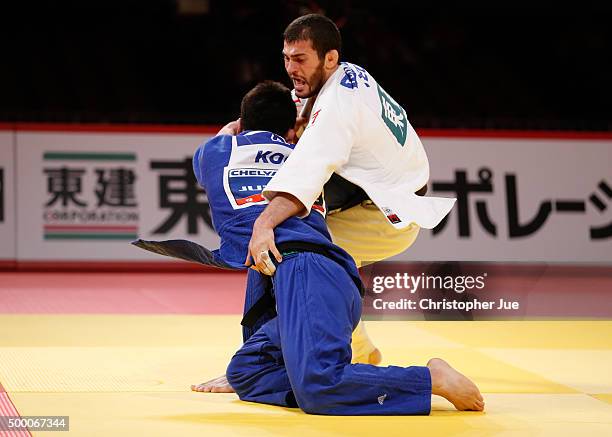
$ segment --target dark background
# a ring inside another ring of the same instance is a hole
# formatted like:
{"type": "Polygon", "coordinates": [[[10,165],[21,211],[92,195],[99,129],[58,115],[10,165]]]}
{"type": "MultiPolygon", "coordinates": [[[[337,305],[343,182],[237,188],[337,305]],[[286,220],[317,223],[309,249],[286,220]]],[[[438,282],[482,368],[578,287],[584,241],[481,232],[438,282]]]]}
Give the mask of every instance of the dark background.
{"type": "Polygon", "coordinates": [[[91,122],[221,124],[237,117],[241,96],[257,82],[266,78],[287,82],[281,55],[283,29],[294,18],[309,11],[324,12],[338,23],[345,44],[342,59],[362,65],[404,106],[414,127],[576,130],[612,130],[611,88],[612,44],[612,6],[573,3],[568,6],[551,4],[494,6],[483,4],[433,7],[406,1],[319,1],[121,0],[44,1],[5,1],[0,8],[0,121],[91,122]]]}

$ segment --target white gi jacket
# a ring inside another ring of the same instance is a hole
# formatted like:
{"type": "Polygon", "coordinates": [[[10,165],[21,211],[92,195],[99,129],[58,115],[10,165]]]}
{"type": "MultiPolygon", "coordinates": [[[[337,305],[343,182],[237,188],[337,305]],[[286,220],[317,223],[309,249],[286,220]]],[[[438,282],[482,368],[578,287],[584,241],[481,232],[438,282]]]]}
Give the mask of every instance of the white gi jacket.
{"type": "Polygon", "coordinates": [[[313,106],[309,122],[294,151],[263,191],[263,195],[270,200],[278,192],[290,193],[300,200],[308,212],[333,172],[364,189],[393,227],[401,230],[414,222],[421,227],[430,229],[436,226],[451,210],[456,199],[418,196],[413,194],[425,185],[429,178],[429,164],[421,142],[408,120],[405,110],[381,88],[369,73],[361,67],[348,63],[341,63],[338,69],[326,82],[320,91],[313,106]]]}

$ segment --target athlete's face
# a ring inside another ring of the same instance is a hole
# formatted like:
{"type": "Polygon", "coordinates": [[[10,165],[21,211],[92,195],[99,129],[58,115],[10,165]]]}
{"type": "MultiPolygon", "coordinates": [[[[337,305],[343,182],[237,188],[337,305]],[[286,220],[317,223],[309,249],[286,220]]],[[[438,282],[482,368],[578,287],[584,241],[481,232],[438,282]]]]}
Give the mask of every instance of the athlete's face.
{"type": "Polygon", "coordinates": [[[307,98],[316,94],[321,88],[325,81],[325,60],[320,59],[310,40],[304,41],[284,42],[283,53],[285,68],[289,76],[293,83],[297,96],[301,98],[307,98]]]}

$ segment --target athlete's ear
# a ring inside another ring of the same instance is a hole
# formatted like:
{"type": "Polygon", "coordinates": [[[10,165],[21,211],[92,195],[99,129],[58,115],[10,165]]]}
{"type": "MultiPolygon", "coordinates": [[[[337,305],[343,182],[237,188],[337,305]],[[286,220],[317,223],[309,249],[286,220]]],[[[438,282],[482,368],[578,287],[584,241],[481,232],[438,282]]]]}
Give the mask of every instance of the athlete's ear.
{"type": "Polygon", "coordinates": [[[339,63],[339,54],[337,50],[333,49],[333,50],[328,51],[325,56],[325,67],[328,69],[332,69],[336,67],[339,63]]]}
{"type": "Polygon", "coordinates": [[[296,133],[295,129],[290,129],[285,136],[286,141],[291,144],[296,144],[298,140],[298,137],[296,133]]]}

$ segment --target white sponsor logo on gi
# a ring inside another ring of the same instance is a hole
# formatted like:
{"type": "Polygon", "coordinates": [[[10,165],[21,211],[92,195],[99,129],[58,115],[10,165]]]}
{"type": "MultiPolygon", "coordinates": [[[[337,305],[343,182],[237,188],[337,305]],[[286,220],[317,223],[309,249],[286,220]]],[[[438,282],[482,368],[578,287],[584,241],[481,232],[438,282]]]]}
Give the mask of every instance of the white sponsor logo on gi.
{"type": "Polygon", "coordinates": [[[378,403],[381,405],[383,405],[385,398],[386,400],[387,394],[384,394],[380,396],[376,399],[378,399],[378,403]]]}
{"type": "Polygon", "coordinates": [[[241,186],[241,188],[237,191],[240,192],[244,192],[259,191],[263,191],[263,189],[267,186],[265,185],[257,185],[255,186],[249,185],[247,186],[241,186]]]}
{"type": "Polygon", "coordinates": [[[239,176],[247,176],[266,177],[270,177],[275,176],[276,170],[272,170],[250,169],[234,169],[230,171],[229,175],[234,177],[239,176]]]}
{"type": "Polygon", "coordinates": [[[382,111],[381,116],[383,120],[400,145],[404,146],[407,136],[408,121],[405,111],[398,103],[379,86],[378,87],[378,94],[381,104],[382,111]]]}
{"type": "Polygon", "coordinates": [[[384,98],[382,100],[383,108],[385,112],[385,116],[388,118],[391,123],[402,131],[403,131],[404,127],[404,118],[402,113],[396,113],[393,107],[389,101],[384,98]]]}

